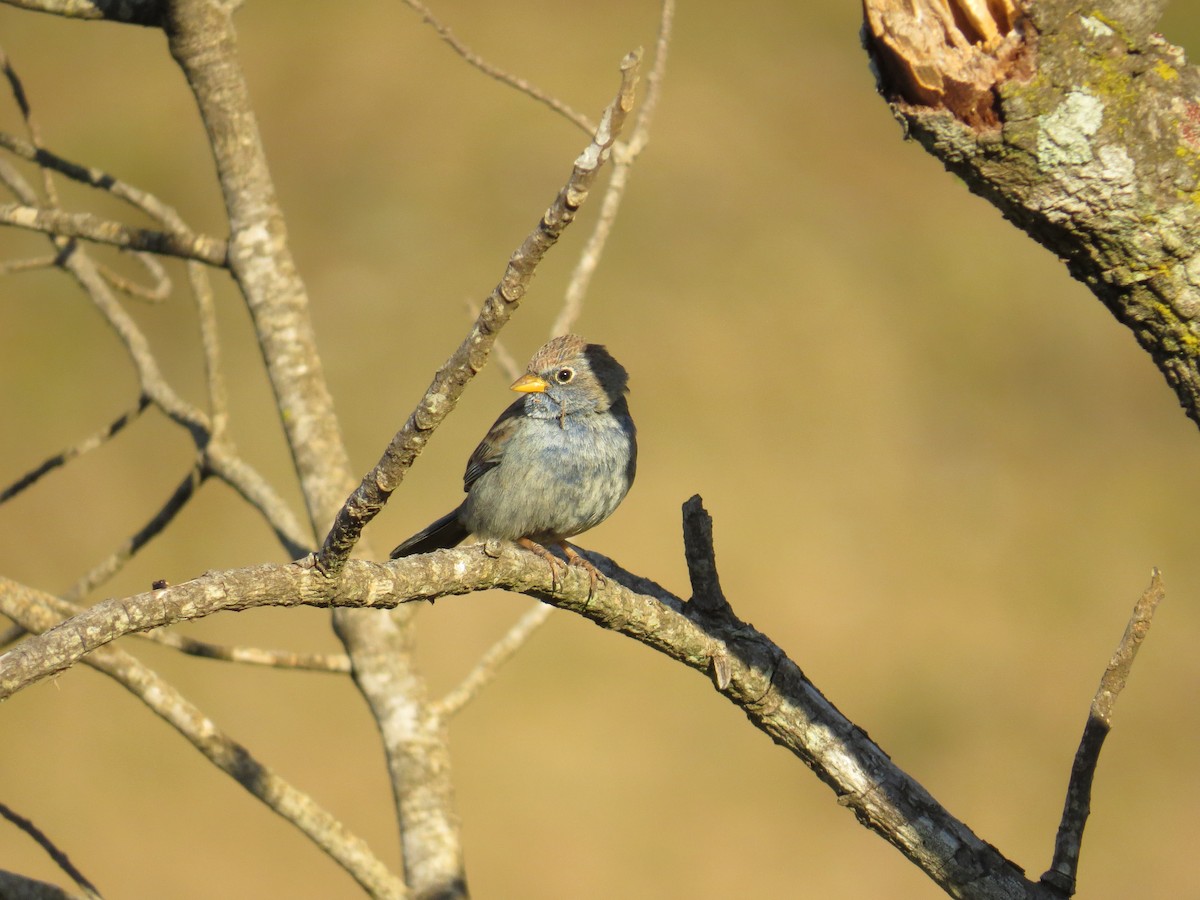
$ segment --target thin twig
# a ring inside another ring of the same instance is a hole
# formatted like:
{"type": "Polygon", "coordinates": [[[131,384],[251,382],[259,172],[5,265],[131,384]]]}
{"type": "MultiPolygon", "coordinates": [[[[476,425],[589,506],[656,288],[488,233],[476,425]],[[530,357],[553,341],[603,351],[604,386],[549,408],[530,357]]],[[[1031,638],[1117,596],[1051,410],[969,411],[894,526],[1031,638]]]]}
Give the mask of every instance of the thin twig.
{"type": "Polygon", "coordinates": [[[1075,890],[1083,833],[1089,815],[1092,786],[1100,752],[1111,727],[1113,711],[1118,697],[1125,687],[1136,655],[1149,630],[1155,611],[1166,594],[1160,573],[1155,567],[1149,586],[1135,605],[1121,640],[1104,673],[1091,705],[1088,718],[1073,764],[1061,821],[1057,832],[1051,868],[1040,877],[1042,883],[1064,897],[1072,897],[1075,890]]]}
{"type": "Polygon", "coordinates": [[[128,226],[116,221],[103,219],[91,213],[72,213],[50,208],[9,203],[0,205],[0,223],[61,237],[80,238],[102,244],[194,260],[220,267],[226,266],[228,246],[226,241],[205,235],[186,235],[128,226]]]}
{"type": "Polygon", "coordinates": [[[137,551],[167,526],[192,496],[205,477],[200,467],[194,467],[180,483],[159,511],[137,532],[124,542],[106,558],[96,565],[63,594],[64,599],[73,603],[77,602],[120,570],[137,551]]]}
{"type": "Polygon", "coordinates": [[[58,254],[22,259],[0,261],[0,275],[4,275],[53,267],[57,264],[58,254]]]}
{"type": "Polygon", "coordinates": [[[375,517],[396,489],[434,431],[455,406],[467,384],[485,364],[497,334],[519,304],[539,263],[574,219],[596,179],[599,169],[611,154],[614,143],[632,106],[640,61],[640,50],[627,55],[621,65],[621,82],[617,95],[605,110],[593,139],[576,160],[569,179],[530,235],[513,254],[501,280],[486,299],[475,325],[448,361],[440,368],[419,404],[389,444],[381,459],[344,503],[324,541],[317,561],[322,570],[336,575],[357,542],[363,528],[375,517]]]}
{"type": "Polygon", "coordinates": [[[209,659],[284,669],[291,669],[345,674],[351,671],[349,656],[342,654],[305,653],[240,646],[227,646],[194,639],[171,631],[155,630],[137,636],[171,648],[188,655],[209,659]]]}
{"type": "Polygon", "coordinates": [[[0,816],[11,822],[28,835],[46,852],[59,868],[75,882],[88,898],[100,900],[101,895],[92,883],[49,838],[30,820],[18,814],[0,801],[0,816]]]}
{"type": "Polygon", "coordinates": [[[649,140],[649,130],[661,96],[665,75],[669,49],[672,37],[675,9],[675,0],[663,0],[660,13],[659,31],[656,39],[654,64],[647,76],[646,92],[629,139],[624,144],[624,153],[634,159],[642,152],[649,140]]]}
{"type": "MultiPolygon", "coordinates": [[[[17,170],[6,158],[0,157],[0,181],[7,187],[27,206],[37,206],[39,199],[34,190],[17,170]]],[[[55,263],[59,264],[61,260],[61,249],[65,243],[65,239],[56,239],[56,248],[55,263]]],[[[4,135],[0,133],[0,139],[4,135]]]]}
{"type": "Polygon", "coordinates": [[[446,718],[452,717],[478,695],[481,690],[493,681],[501,666],[511,659],[553,612],[555,607],[544,604],[538,604],[525,612],[503,637],[487,650],[459,685],[445,695],[436,705],[438,714],[446,718]]]}
{"type": "Polygon", "coordinates": [[[98,271],[112,287],[132,298],[152,303],[161,303],[171,294],[172,283],[165,269],[153,254],[138,251],[134,251],[132,255],[147,271],[154,280],[152,286],[145,286],[119,273],[107,266],[97,263],[98,271]]]}
{"type": "MultiPolygon", "coordinates": [[[[40,130],[32,115],[32,110],[20,78],[11,64],[5,51],[0,46],[0,68],[9,82],[13,96],[20,110],[28,134],[33,145],[40,149],[42,145],[40,130]]],[[[54,209],[60,208],[58,193],[50,173],[43,168],[38,171],[42,177],[44,194],[47,199],[46,205],[54,209]]]]}
{"type": "Polygon", "coordinates": [[[149,399],[142,395],[135,406],[124,412],[105,427],[51,457],[0,492],[0,503],[7,501],[36,482],[49,472],[88,452],[97,448],[116,435],[143,412],[149,404],[149,399]]]}
{"type": "Polygon", "coordinates": [[[228,399],[222,372],[219,335],[212,289],[207,270],[197,263],[189,262],[187,266],[190,286],[195,299],[202,346],[211,420],[211,441],[218,442],[225,438],[229,418],[228,399]]]}
{"type": "Polygon", "coordinates": [[[405,4],[422,16],[423,21],[434,29],[442,40],[468,63],[490,77],[510,86],[545,105],[571,122],[586,133],[593,134],[596,126],[586,116],[577,112],[563,102],[547,94],[523,79],[512,75],[487,62],[463,43],[420,0],[402,0],[405,4]]]}
{"type": "Polygon", "coordinates": [[[628,181],[632,166],[648,142],[650,125],[661,93],[674,19],[674,0],[663,0],[653,68],[647,78],[647,88],[629,139],[614,148],[613,167],[601,204],[597,220],[569,280],[562,307],[550,330],[551,337],[571,332],[582,310],[585,296],[615,222],[628,181]]]}

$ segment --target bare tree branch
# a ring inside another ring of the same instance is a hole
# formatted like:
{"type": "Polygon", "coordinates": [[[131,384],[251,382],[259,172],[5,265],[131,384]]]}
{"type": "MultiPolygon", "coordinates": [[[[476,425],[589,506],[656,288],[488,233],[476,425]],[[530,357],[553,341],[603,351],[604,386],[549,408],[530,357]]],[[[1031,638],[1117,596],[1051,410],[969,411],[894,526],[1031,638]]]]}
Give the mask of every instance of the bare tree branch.
{"type": "Polygon", "coordinates": [[[226,646],[195,639],[166,630],[145,632],[137,636],[177,650],[185,654],[202,658],[276,668],[347,674],[351,672],[350,658],[344,654],[329,654],[309,653],[238,646],[226,646]]]}
{"type": "Polygon", "coordinates": [[[519,591],[589,618],[606,629],[618,631],[702,673],[711,673],[715,659],[722,658],[729,674],[720,693],[744,711],[754,725],[811,767],[863,824],[882,835],[947,891],[970,884],[972,897],[1047,898],[1050,889],[1026,879],[1020,869],[953,817],[820,693],[777,645],[735,616],[714,617],[656,587],[653,595],[634,592],[619,581],[619,571],[592,553],[588,556],[607,576],[595,589],[583,569],[569,569],[554,592],[550,573],[540,559],[510,544],[471,546],[393,561],[386,566],[350,559],[335,585],[313,565],[260,566],[215,573],[164,590],[99,603],[45,634],[25,640],[0,657],[0,698],[66,667],[120,635],[230,609],[270,606],[352,604],[379,607],[496,587],[519,591]]]}
{"type": "MultiPolygon", "coordinates": [[[[74,274],[122,340],[136,368],[143,393],[175,421],[189,429],[200,452],[204,470],[225,481],[262,513],[292,558],[306,554],[312,543],[291,511],[265,479],[241,459],[224,435],[227,414],[225,392],[220,372],[219,345],[207,271],[197,263],[189,263],[189,278],[197,306],[213,420],[183,402],[167,385],[140,330],[111,294],[103,271],[77,247],[63,242],[55,262],[74,274]]],[[[0,145],[20,157],[112,194],[164,224],[172,233],[187,241],[190,232],[174,209],[149,193],[98,170],[73,163],[22,140],[0,133],[0,145]]],[[[37,202],[34,192],[6,161],[0,158],[0,177],[27,206],[37,202]]],[[[28,102],[10,65],[6,70],[28,121],[28,102]]]]}
{"type": "MultiPolygon", "coordinates": [[[[208,131],[230,226],[229,265],[250,311],[314,533],[324,533],[355,482],[323,372],[305,290],[291,253],[245,80],[238,59],[231,5],[210,0],[180,0],[169,5],[165,26],[169,49],[185,76],[208,131]]],[[[382,615],[355,610],[337,610],[333,625],[351,658],[355,683],[369,704],[383,740],[401,833],[406,881],[416,893],[461,893],[456,886],[464,883],[459,825],[452,800],[451,767],[445,738],[424,715],[428,698],[423,676],[415,664],[410,614],[382,615]]]]}
{"type": "MultiPolygon", "coordinates": [[[[515,381],[523,371],[501,338],[497,336],[493,344],[490,358],[494,359],[502,378],[507,378],[509,382],[515,381]]],[[[467,298],[465,304],[469,318],[473,320],[479,316],[481,309],[480,305],[467,298]]]]}
{"type": "Polygon", "coordinates": [[[0,261],[0,275],[4,275],[53,267],[57,264],[58,258],[56,254],[37,257],[4,261],[0,261]]]}
{"type": "Polygon", "coordinates": [[[210,434],[210,422],[204,413],[183,400],[167,383],[145,336],[134,320],[116,299],[108,285],[98,272],[94,263],[78,245],[70,245],[64,253],[61,266],[74,277],[115,332],[134,366],[143,395],[171,419],[189,431],[198,447],[202,447],[210,434]]]}
{"type": "Polygon", "coordinates": [[[112,287],[132,298],[152,303],[160,303],[170,296],[173,285],[165,269],[152,254],[134,251],[133,256],[147,271],[154,281],[151,286],[142,285],[120,274],[106,266],[98,264],[98,271],[112,287]]]}
{"type": "Polygon", "coordinates": [[[216,266],[224,266],[228,249],[225,241],[203,235],[194,235],[189,238],[170,233],[128,226],[115,221],[102,219],[90,213],[70,213],[48,208],[39,208],[12,203],[0,205],[0,224],[6,224],[59,237],[80,238],[129,250],[143,251],[204,262],[216,266]]]}
{"type": "Polygon", "coordinates": [[[338,508],[347,485],[352,482],[348,460],[324,374],[310,317],[305,289],[291,253],[248,90],[238,59],[232,5],[216,0],[180,0],[166,4],[165,28],[170,52],[186,78],[208,132],[229,221],[230,234],[228,264],[248,305],[298,474],[313,531],[322,533],[338,508]]]}
{"type": "Polygon", "coordinates": [[[1155,568],[1149,586],[1136,603],[1122,638],[1105,671],[1091,706],[1081,741],[1074,760],[1061,821],[1056,837],[1053,860],[1050,868],[1040,880],[1063,897],[1074,896],[1084,828],[1090,813],[1091,790],[1102,747],[1112,725],[1112,715],[1117,699],[1125,687],[1136,655],[1149,630],[1157,606],[1166,595],[1159,571],[1155,568]]]}
{"type": "MultiPolygon", "coordinates": [[[[374,855],[364,841],[349,832],[343,824],[309,797],[257,760],[246,748],[226,735],[219,726],[185,698],[176,689],[124,650],[114,647],[98,647],[85,662],[117,681],[181,734],[207,758],[278,815],[291,823],[343,868],[373,897],[382,898],[405,898],[405,886],[374,855]]],[[[0,610],[31,632],[43,633],[61,623],[60,609],[66,607],[64,601],[0,578],[0,610]]]]}
{"type": "MultiPolygon", "coordinates": [[[[21,79],[9,59],[6,52],[0,46],[0,69],[9,83],[12,94],[22,116],[26,129],[34,146],[41,148],[42,142],[39,129],[35,120],[21,79]]],[[[42,177],[44,193],[49,207],[56,209],[60,206],[56,187],[48,172],[40,168],[39,173],[42,177]]]]}
{"type": "MultiPolygon", "coordinates": [[[[229,265],[250,311],[314,533],[324,533],[354,481],[318,352],[305,289],[292,257],[244,76],[239,65],[231,5],[209,0],[180,0],[169,5],[165,25],[169,49],[185,76],[209,134],[230,226],[229,265]]],[[[452,801],[449,753],[443,736],[421,725],[428,694],[414,658],[409,614],[390,616],[341,609],[334,614],[334,627],[352,659],[354,681],[367,701],[381,733],[393,789],[404,855],[406,881],[418,894],[463,882],[459,828],[452,801]]]]}
{"type": "Polygon", "coordinates": [[[223,442],[226,436],[229,415],[227,394],[222,372],[218,329],[211,285],[206,270],[198,264],[188,263],[189,282],[196,305],[204,362],[205,376],[211,419],[211,441],[223,442]]]}
{"type": "Polygon", "coordinates": [[[91,900],[100,900],[100,895],[97,889],[56,845],[30,820],[18,814],[0,801],[0,816],[8,820],[31,837],[38,845],[42,847],[60,869],[70,877],[91,900]]]}

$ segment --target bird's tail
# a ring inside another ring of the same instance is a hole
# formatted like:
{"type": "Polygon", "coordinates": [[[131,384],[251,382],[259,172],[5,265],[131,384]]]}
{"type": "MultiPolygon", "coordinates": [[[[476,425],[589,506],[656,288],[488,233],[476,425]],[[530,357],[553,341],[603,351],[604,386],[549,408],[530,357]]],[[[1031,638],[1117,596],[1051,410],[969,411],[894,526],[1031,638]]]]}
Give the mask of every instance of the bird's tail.
{"type": "Polygon", "coordinates": [[[438,519],[394,548],[389,555],[393,559],[454,547],[463,541],[469,533],[459,520],[459,508],[438,519]]]}

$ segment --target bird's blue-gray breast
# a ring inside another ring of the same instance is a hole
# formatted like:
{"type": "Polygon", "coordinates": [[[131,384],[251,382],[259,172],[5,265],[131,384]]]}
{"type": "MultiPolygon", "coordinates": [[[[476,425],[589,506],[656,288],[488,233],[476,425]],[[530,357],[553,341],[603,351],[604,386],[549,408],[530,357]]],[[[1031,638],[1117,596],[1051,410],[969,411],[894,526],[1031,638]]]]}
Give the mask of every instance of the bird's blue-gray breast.
{"type": "Polygon", "coordinates": [[[473,485],[459,515],[464,525],[482,539],[515,539],[525,536],[539,542],[565,539],[590,529],[613,513],[629,490],[636,470],[636,431],[626,408],[612,409],[613,415],[526,415],[523,428],[515,429],[503,449],[503,463],[483,473],[473,485]]]}

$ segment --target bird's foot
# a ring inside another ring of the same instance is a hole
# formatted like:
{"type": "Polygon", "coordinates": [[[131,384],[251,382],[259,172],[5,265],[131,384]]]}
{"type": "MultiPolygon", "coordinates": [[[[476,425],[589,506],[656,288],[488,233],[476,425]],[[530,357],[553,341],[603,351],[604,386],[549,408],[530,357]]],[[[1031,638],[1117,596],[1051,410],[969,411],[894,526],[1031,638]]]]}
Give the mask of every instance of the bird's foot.
{"type": "Polygon", "coordinates": [[[516,542],[521,546],[537,555],[546,561],[550,565],[551,579],[551,588],[552,592],[557,592],[559,587],[558,576],[558,566],[560,562],[547,548],[528,538],[520,538],[516,542]]]}
{"type": "Polygon", "coordinates": [[[588,600],[593,597],[597,584],[603,585],[606,577],[587,559],[578,552],[574,546],[564,540],[560,545],[567,557],[570,565],[578,565],[586,570],[590,578],[588,600]]]}

